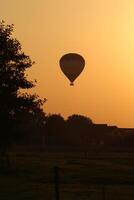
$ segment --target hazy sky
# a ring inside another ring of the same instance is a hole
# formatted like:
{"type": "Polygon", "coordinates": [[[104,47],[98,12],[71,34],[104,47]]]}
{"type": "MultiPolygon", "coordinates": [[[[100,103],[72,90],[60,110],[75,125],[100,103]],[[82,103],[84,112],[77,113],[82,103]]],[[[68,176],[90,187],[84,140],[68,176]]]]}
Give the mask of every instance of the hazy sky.
{"type": "Polygon", "coordinates": [[[48,113],[60,113],[66,117],[74,113],[81,114],[88,116],[96,123],[106,123],[110,125],[116,125],[120,127],[134,127],[134,0],[22,0],[0,0],[0,17],[9,24],[13,23],[15,26],[14,36],[21,42],[24,52],[30,56],[36,63],[29,72],[29,78],[37,79],[38,83],[34,91],[38,93],[40,96],[49,99],[44,106],[44,110],[48,113]],[[70,87],[68,81],[59,68],[59,60],[62,55],[69,52],[74,52],[82,54],[86,61],[85,69],[76,81],[74,87],[70,87]]]}

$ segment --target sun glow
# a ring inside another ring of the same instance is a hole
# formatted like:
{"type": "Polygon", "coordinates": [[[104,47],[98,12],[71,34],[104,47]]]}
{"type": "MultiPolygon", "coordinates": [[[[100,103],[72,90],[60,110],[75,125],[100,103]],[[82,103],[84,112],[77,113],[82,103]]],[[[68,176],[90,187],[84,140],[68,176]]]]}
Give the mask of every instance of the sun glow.
{"type": "Polygon", "coordinates": [[[15,30],[14,34],[21,43],[24,51],[34,60],[36,61],[36,65],[29,71],[29,78],[36,78],[38,82],[37,87],[33,90],[43,97],[49,99],[44,107],[45,112],[60,113],[65,116],[75,113],[83,114],[88,116],[98,123],[103,123],[114,124],[120,127],[134,127],[134,108],[133,104],[134,100],[134,95],[133,91],[134,85],[134,79],[133,77],[134,71],[134,1],[132,0],[85,0],[59,0],[55,1],[51,0],[40,0],[36,1],[30,0],[28,1],[8,0],[2,2],[0,9],[2,19],[9,23],[15,23],[15,30]],[[61,56],[70,52],[75,52],[82,55],[85,59],[86,63],[85,68],[81,75],[75,82],[75,87],[70,88],[66,79],[60,70],[59,63],[61,56]]]}

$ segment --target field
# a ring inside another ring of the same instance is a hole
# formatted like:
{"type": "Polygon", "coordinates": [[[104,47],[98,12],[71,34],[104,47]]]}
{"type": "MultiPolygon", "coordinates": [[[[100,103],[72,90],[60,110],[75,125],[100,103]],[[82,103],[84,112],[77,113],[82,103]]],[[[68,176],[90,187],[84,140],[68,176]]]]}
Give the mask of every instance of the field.
{"type": "Polygon", "coordinates": [[[12,167],[16,168],[14,173],[0,173],[0,200],[55,200],[54,175],[54,166],[59,166],[60,192],[60,199],[63,200],[107,200],[129,200],[133,199],[134,195],[134,153],[106,153],[90,153],[85,157],[84,153],[77,152],[53,153],[55,152],[25,153],[17,152],[19,153],[10,153],[12,167]]]}

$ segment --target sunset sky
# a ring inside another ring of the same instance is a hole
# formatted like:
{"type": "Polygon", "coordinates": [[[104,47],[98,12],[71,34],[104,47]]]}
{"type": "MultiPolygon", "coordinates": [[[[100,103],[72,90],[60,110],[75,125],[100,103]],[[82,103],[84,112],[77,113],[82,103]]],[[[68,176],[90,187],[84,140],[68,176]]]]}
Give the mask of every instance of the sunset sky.
{"type": "Polygon", "coordinates": [[[15,24],[14,35],[20,42],[25,53],[31,57],[36,63],[28,72],[30,79],[37,79],[37,87],[32,90],[48,100],[44,106],[44,111],[48,113],[59,113],[66,117],[74,113],[88,116],[96,123],[106,123],[109,125],[116,125],[119,127],[134,127],[134,0],[22,0],[0,0],[0,18],[8,24],[15,24]],[[70,87],[69,82],[60,69],[59,64],[59,60],[61,56],[69,52],[76,52],[84,56],[86,62],[85,69],[75,82],[75,87],[70,87]]]}

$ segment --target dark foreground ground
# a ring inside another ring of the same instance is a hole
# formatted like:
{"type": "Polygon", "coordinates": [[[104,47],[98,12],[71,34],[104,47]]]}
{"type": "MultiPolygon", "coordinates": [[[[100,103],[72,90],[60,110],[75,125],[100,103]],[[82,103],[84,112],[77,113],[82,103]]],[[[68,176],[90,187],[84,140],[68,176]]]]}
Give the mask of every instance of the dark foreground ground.
{"type": "Polygon", "coordinates": [[[60,176],[60,199],[63,200],[107,200],[134,200],[134,153],[90,153],[85,157],[84,153],[79,153],[73,152],[67,153],[42,152],[36,153],[32,152],[26,153],[18,152],[11,154],[11,160],[12,166],[16,171],[13,173],[0,173],[0,200],[55,200],[54,179],[54,166],[58,166],[60,168],[59,172],[60,176]]]}

